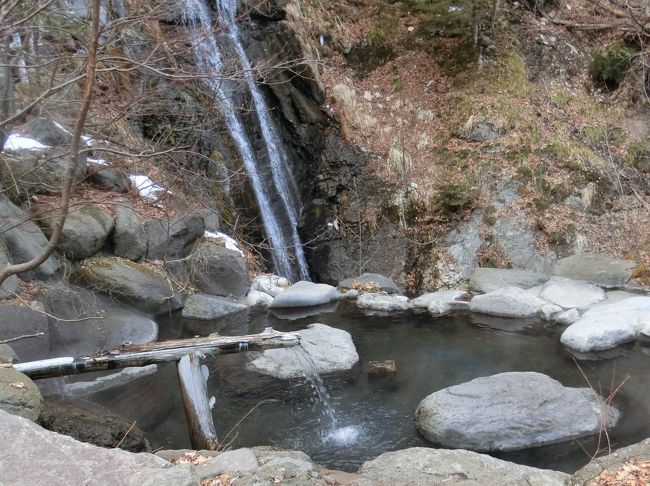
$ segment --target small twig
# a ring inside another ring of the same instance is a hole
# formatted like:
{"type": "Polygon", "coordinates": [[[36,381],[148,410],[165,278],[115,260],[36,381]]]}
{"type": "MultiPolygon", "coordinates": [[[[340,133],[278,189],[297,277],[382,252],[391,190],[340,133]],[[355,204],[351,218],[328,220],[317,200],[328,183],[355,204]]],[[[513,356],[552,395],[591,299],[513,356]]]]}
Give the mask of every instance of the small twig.
{"type": "Polygon", "coordinates": [[[115,448],[119,448],[122,444],[130,432],[134,427],[136,425],[137,421],[134,421],[128,430],[127,430],[122,438],[115,447],[115,448]]]}
{"type": "Polygon", "coordinates": [[[5,344],[23,339],[38,337],[42,337],[46,334],[43,332],[38,332],[38,333],[22,335],[4,340],[0,340],[0,344],[5,344]]]}

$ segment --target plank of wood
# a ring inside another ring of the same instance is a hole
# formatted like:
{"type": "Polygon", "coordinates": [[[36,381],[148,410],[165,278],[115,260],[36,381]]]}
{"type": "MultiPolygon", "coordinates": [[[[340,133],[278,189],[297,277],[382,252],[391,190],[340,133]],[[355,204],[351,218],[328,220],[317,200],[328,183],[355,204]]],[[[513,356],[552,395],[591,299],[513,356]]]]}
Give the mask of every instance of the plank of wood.
{"type": "Polygon", "coordinates": [[[120,368],[146,365],[170,361],[178,361],[184,356],[195,351],[201,352],[207,355],[226,354],[247,351],[254,351],[298,345],[300,341],[298,334],[275,331],[271,328],[267,328],[264,332],[258,334],[237,336],[224,336],[212,335],[205,337],[165,341],[136,345],[130,344],[102,353],[90,356],[56,358],[30,362],[13,364],[12,367],[33,379],[45,378],[120,368]]]}

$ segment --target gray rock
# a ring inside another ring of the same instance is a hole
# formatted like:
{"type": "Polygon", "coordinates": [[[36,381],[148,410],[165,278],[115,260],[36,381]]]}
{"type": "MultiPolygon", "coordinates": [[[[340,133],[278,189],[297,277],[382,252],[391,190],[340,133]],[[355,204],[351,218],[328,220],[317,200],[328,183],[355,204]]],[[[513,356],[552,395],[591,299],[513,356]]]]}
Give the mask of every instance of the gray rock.
{"type": "Polygon", "coordinates": [[[192,294],[185,300],[182,312],[182,316],[189,319],[208,320],[216,319],[234,314],[239,314],[248,310],[247,306],[223,297],[214,296],[203,294],[192,294]]]}
{"type": "Polygon", "coordinates": [[[598,306],[585,312],[581,318],[567,328],[561,336],[561,341],[565,346],[580,352],[588,352],[606,350],[627,342],[634,341],[642,327],[650,321],[650,297],[641,296],[626,299],[610,304],[598,306]]]}
{"type": "Polygon", "coordinates": [[[125,193],[129,191],[131,183],[127,175],[121,170],[109,167],[98,166],[88,167],[88,180],[95,185],[103,189],[116,192],[125,193]]]}
{"type": "Polygon", "coordinates": [[[528,289],[544,283],[550,278],[546,275],[528,270],[514,269],[484,268],[476,268],[470,276],[470,288],[481,293],[487,293],[505,287],[518,287],[524,289],[528,289]]]}
{"type": "Polygon", "coordinates": [[[570,325],[580,319],[580,314],[578,310],[574,308],[575,309],[569,309],[565,311],[561,312],[554,316],[553,315],[553,320],[557,323],[563,325],[570,325]]]}
{"type": "Polygon", "coordinates": [[[430,293],[426,293],[410,301],[411,308],[416,312],[428,311],[431,315],[438,316],[447,314],[451,312],[461,311],[469,309],[469,303],[471,296],[467,292],[460,290],[442,290],[430,293]]]}
{"type": "Polygon", "coordinates": [[[376,273],[365,273],[355,278],[347,278],[340,281],[338,287],[341,288],[353,288],[355,282],[362,285],[376,286],[378,291],[382,291],[391,294],[396,293],[400,293],[401,291],[398,286],[394,283],[392,279],[376,273]]]}
{"type": "Polygon", "coordinates": [[[163,219],[156,219],[146,222],[145,227],[148,241],[146,255],[146,259],[151,260],[172,260],[184,258],[189,255],[196,241],[204,235],[205,229],[205,224],[203,218],[196,214],[192,214],[179,218],[175,218],[171,220],[163,219]]]}
{"type": "MultiPolygon", "coordinates": [[[[106,209],[94,204],[71,209],[66,218],[61,239],[56,247],[59,252],[74,260],[80,260],[91,256],[103,246],[115,223],[113,216],[106,209]]],[[[53,232],[56,219],[51,216],[57,211],[48,205],[37,205],[35,211],[43,216],[38,219],[45,233],[49,238],[53,232]]]]}
{"type": "Polygon", "coordinates": [[[115,415],[109,410],[91,402],[83,401],[70,402],[47,398],[39,423],[39,424],[48,430],[71,437],[80,441],[92,444],[100,447],[113,448],[118,446],[122,449],[132,452],[150,452],[151,448],[149,442],[140,428],[131,422],[115,415]]]}
{"type": "Polygon", "coordinates": [[[0,470],[0,484],[23,485],[38,484],[43,481],[43,470],[48,472],[48,486],[67,486],[77,484],[86,484],[91,477],[94,485],[107,485],[116,484],[132,486],[142,486],[143,482],[153,478],[158,479],[172,476],[177,482],[172,484],[179,485],[192,484],[198,486],[198,481],[189,481],[192,471],[186,467],[182,468],[183,474],[178,474],[175,467],[169,469],[169,463],[160,458],[148,453],[132,453],[118,449],[106,449],[83,443],[69,437],[51,432],[25,419],[0,411],[0,435],[13,438],[3,447],[3,466],[0,470]]]}
{"type": "Polygon", "coordinates": [[[0,363],[13,363],[18,361],[17,355],[13,349],[8,344],[0,344],[0,363]]]}
{"type": "Polygon", "coordinates": [[[312,475],[314,471],[314,465],[309,457],[305,453],[298,451],[276,449],[268,447],[254,447],[253,450],[260,466],[254,476],[276,484],[278,480],[310,480],[308,484],[312,482],[312,475]]]}
{"type": "Polygon", "coordinates": [[[0,368],[0,410],[16,415],[20,416],[35,422],[39,419],[43,410],[43,398],[39,389],[29,377],[11,368],[0,368]]]}
{"type": "Polygon", "coordinates": [[[519,486],[523,484],[531,486],[563,486],[568,474],[549,470],[539,469],[512,463],[474,452],[463,450],[452,450],[417,447],[382,454],[375,459],[364,463],[359,471],[361,478],[360,484],[378,486],[410,486],[417,485],[440,486],[456,485],[479,486],[519,486]]]}
{"type": "Polygon", "coordinates": [[[507,260],[515,267],[529,270],[543,274],[547,274],[557,258],[554,252],[542,253],[537,249],[537,242],[535,233],[528,228],[528,221],[524,215],[520,213],[513,216],[499,216],[493,228],[494,238],[498,246],[502,251],[507,260]]]}
{"type": "Polygon", "coordinates": [[[165,277],[147,266],[123,259],[110,257],[104,258],[94,258],[86,259],[74,272],[71,278],[90,289],[106,293],[145,312],[159,314],[176,310],[182,307],[181,297],[173,291],[165,277]]]}
{"type": "Polygon", "coordinates": [[[447,447],[484,451],[508,451],[561,442],[599,433],[602,413],[607,427],[613,427],[620,416],[617,410],[604,404],[603,400],[588,388],[567,388],[544,374],[532,372],[510,372],[475,379],[462,384],[443,389],[428,396],[418,406],[415,417],[416,428],[429,441],[447,447]]]}
{"type": "Polygon", "coordinates": [[[520,318],[536,316],[546,302],[536,297],[530,293],[517,287],[506,287],[481,295],[475,296],[470,303],[470,311],[478,313],[508,317],[516,317],[520,318]]]}
{"type": "Polygon", "coordinates": [[[239,299],[244,297],[250,288],[251,282],[248,276],[248,269],[246,261],[238,252],[227,249],[221,244],[211,239],[200,239],[189,256],[181,261],[167,262],[166,269],[179,280],[191,284],[203,293],[214,295],[228,296],[239,299]]]}
{"type": "Polygon", "coordinates": [[[29,122],[25,130],[31,137],[45,145],[51,146],[62,145],[69,145],[72,140],[72,133],[60,124],[55,123],[53,120],[41,117],[37,117],[29,122]]]}
{"type": "MultiPolygon", "coordinates": [[[[311,358],[320,374],[349,370],[358,362],[359,358],[350,334],[348,332],[325,325],[316,323],[309,326],[306,330],[297,331],[301,339],[301,345],[304,350],[311,358]]],[[[279,348],[266,350],[260,353],[251,353],[251,360],[247,365],[248,369],[267,375],[282,379],[299,377],[304,375],[304,364],[297,355],[296,351],[289,349],[279,348]]]]}
{"type": "Polygon", "coordinates": [[[467,223],[462,223],[449,233],[446,238],[446,242],[450,254],[456,261],[459,267],[460,278],[468,278],[477,265],[476,256],[483,243],[480,232],[482,223],[482,216],[476,211],[467,223]]]}
{"type": "Polygon", "coordinates": [[[358,308],[371,313],[386,314],[406,311],[410,309],[409,299],[405,296],[399,295],[392,295],[384,293],[373,293],[367,292],[361,294],[357,299],[356,303],[358,308]]]}
{"type": "MultiPolygon", "coordinates": [[[[16,295],[19,291],[18,278],[16,275],[12,275],[4,281],[0,287],[0,299],[10,298],[16,295]]],[[[11,263],[8,247],[4,241],[0,237],[0,268],[4,268],[11,263]]]]}
{"type": "Polygon", "coordinates": [[[554,320],[554,317],[563,311],[563,310],[560,306],[553,304],[548,303],[544,305],[539,312],[539,317],[546,321],[550,321],[554,320]]]}
{"type": "Polygon", "coordinates": [[[589,310],[597,307],[614,303],[619,302],[622,300],[629,298],[642,296],[642,294],[625,291],[617,290],[611,291],[606,291],[606,299],[589,306],[589,310]]]}
{"type": "Polygon", "coordinates": [[[582,310],[606,298],[605,291],[599,287],[583,281],[574,280],[563,277],[551,277],[551,279],[543,285],[539,295],[540,298],[562,307],[565,309],[576,308],[582,310]]]}
{"type": "Polygon", "coordinates": [[[272,296],[275,297],[280,293],[285,291],[291,284],[286,278],[271,274],[263,274],[255,277],[252,284],[252,289],[263,292],[272,296]]]}
{"type": "Polygon", "coordinates": [[[468,141],[475,142],[482,142],[495,139],[501,136],[500,132],[493,123],[487,122],[477,122],[471,124],[471,126],[466,129],[461,130],[460,137],[468,141]]]}
{"type": "Polygon", "coordinates": [[[350,289],[346,291],[341,293],[341,297],[342,299],[353,300],[358,298],[360,294],[360,292],[356,289],[350,289]]]}
{"type": "MultiPolygon", "coordinates": [[[[47,238],[35,223],[30,220],[30,211],[24,211],[12,203],[4,194],[0,194],[0,215],[1,219],[0,230],[9,250],[11,261],[16,264],[28,261],[41,254],[47,245],[47,238]]],[[[45,262],[33,270],[20,274],[21,279],[29,281],[35,279],[46,279],[54,275],[60,269],[60,264],[54,256],[50,256],[45,262]]]]}
{"type": "Polygon", "coordinates": [[[49,337],[50,351],[53,355],[66,356],[73,355],[78,356],[91,354],[101,350],[116,348],[124,342],[140,344],[156,341],[158,334],[158,326],[152,319],[131,309],[120,305],[86,290],[58,285],[50,289],[42,298],[45,309],[49,316],[49,337]]]}
{"type": "Polygon", "coordinates": [[[273,300],[272,296],[264,292],[252,289],[251,289],[246,297],[246,301],[250,306],[257,307],[269,307],[273,300]]]}
{"type": "Polygon", "coordinates": [[[28,361],[42,359],[49,355],[50,345],[50,336],[48,323],[48,319],[44,313],[33,310],[28,307],[12,304],[0,304],[0,339],[4,340],[27,334],[32,334],[43,333],[43,336],[35,337],[27,339],[22,339],[11,343],[11,347],[18,357],[20,361],[28,361]]]}
{"type": "Polygon", "coordinates": [[[650,461],[650,437],[638,443],[625,447],[616,450],[607,455],[598,456],[598,457],[580,469],[567,480],[566,486],[597,486],[596,482],[592,481],[595,477],[604,472],[613,472],[624,466],[627,461],[634,460],[637,464],[640,463],[650,461]]]}
{"type": "Polygon", "coordinates": [[[560,260],[551,268],[551,275],[561,276],[579,280],[583,280],[605,288],[611,288],[622,287],[632,276],[637,264],[632,261],[611,258],[604,255],[588,254],[583,254],[579,255],[574,255],[560,260]]]}
{"type": "Polygon", "coordinates": [[[181,464],[164,469],[154,470],[143,470],[132,475],[129,479],[129,484],[141,486],[200,486],[200,480],[193,465],[189,464],[181,464]]]}
{"type": "Polygon", "coordinates": [[[206,462],[201,464],[196,467],[196,471],[200,478],[203,479],[213,476],[224,474],[234,475],[253,471],[257,469],[259,465],[256,457],[253,451],[248,448],[242,448],[234,450],[227,451],[217,455],[206,462]]]}
{"type": "Polygon", "coordinates": [[[114,252],[116,256],[132,260],[138,260],[145,256],[147,245],[147,235],[140,217],[134,209],[129,204],[117,204],[115,208],[116,221],[114,231],[112,235],[112,240],[114,247],[114,252]]]}
{"type": "Polygon", "coordinates": [[[325,284],[317,284],[305,281],[299,281],[275,297],[270,307],[273,308],[286,308],[315,306],[325,304],[340,299],[340,294],[335,287],[325,284]]]}

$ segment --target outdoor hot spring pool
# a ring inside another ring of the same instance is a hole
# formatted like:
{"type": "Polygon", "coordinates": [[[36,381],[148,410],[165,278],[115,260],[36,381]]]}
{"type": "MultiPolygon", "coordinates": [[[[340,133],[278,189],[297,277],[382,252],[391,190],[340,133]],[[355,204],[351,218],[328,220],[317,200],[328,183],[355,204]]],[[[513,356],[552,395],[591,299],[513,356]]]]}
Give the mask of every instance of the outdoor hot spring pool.
{"type": "MultiPolygon", "coordinates": [[[[353,303],[341,302],[334,311],[296,320],[281,319],[271,313],[252,313],[246,322],[228,326],[204,324],[201,328],[184,329],[179,317],[161,325],[161,338],[184,337],[218,331],[221,335],[235,335],[261,332],[267,325],[283,331],[302,329],[316,321],[348,331],[352,335],[361,362],[349,373],[324,380],[336,420],[334,426],[317,394],[301,380],[282,382],[244,370],[248,353],[224,355],[207,362],[210,372],[208,385],[217,402],[213,412],[218,435],[232,448],[263,445],[303,450],[316,462],[337,469],[356,470],[361,463],[384,452],[416,446],[431,446],[420,437],[414,428],[414,411],[421,400],[432,392],[479,377],[507,371],[537,371],[548,375],[568,386],[586,386],[585,380],[572,358],[559,342],[560,328],[548,323],[462,315],[435,318],[425,315],[408,314],[394,317],[364,316],[353,303]],[[395,360],[398,375],[392,378],[368,376],[368,361],[395,360]]],[[[190,443],[174,364],[159,365],[158,373],[136,380],[123,387],[94,395],[90,399],[109,407],[126,419],[135,420],[148,436],[154,448],[190,448],[190,443]]],[[[628,373],[632,376],[616,396],[614,404],[623,412],[619,424],[610,434],[610,440],[621,447],[650,436],[650,349],[637,344],[622,351],[618,357],[604,360],[578,362],[593,386],[608,396],[613,381],[617,384],[628,373]]],[[[493,455],[507,460],[539,467],[572,472],[586,463],[597,447],[595,438],[576,442],[493,455]]]]}

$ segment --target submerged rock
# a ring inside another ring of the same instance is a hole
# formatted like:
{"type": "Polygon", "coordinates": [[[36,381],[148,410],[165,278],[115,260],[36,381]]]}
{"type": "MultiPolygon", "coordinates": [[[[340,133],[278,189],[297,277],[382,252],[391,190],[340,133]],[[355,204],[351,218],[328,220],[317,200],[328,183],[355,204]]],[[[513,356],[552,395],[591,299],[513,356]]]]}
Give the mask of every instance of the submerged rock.
{"type": "Polygon", "coordinates": [[[536,316],[538,313],[547,303],[526,290],[516,287],[506,287],[481,295],[475,296],[470,303],[469,310],[473,312],[498,316],[521,318],[536,316]]]}
{"type": "Polygon", "coordinates": [[[170,467],[168,462],[151,454],[143,453],[134,454],[120,449],[107,449],[80,442],[72,438],[49,431],[25,419],[0,411],[0,436],[11,437],[3,446],[3,466],[0,470],[0,484],[25,485],[42,483],[44,471],[47,471],[47,484],[51,486],[67,486],[75,484],[87,484],[91,477],[93,484],[110,484],[132,486],[171,484],[182,486],[200,484],[192,468],[185,466],[170,467]]]}
{"type": "Polygon", "coordinates": [[[304,307],[315,306],[325,304],[340,299],[340,294],[335,287],[325,284],[317,284],[305,281],[299,281],[275,297],[270,307],[273,308],[281,308],[304,307]]]}
{"type": "Polygon", "coordinates": [[[650,297],[640,296],[625,299],[611,304],[605,304],[594,307],[583,314],[581,318],[568,327],[561,336],[561,341],[565,346],[580,352],[586,352],[599,351],[613,348],[618,345],[628,342],[634,341],[641,330],[650,325],[650,297]]]}
{"type": "MultiPolygon", "coordinates": [[[[348,332],[322,324],[316,323],[309,326],[306,330],[296,331],[300,336],[302,349],[313,361],[317,372],[321,374],[349,370],[360,360],[351,336],[348,332]]],[[[304,375],[306,362],[299,349],[295,350],[290,348],[268,349],[260,353],[251,353],[253,359],[246,365],[249,370],[283,379],[296,378],[304,375]]]]}
{"type": "Polygon", "coordinates": [[[441,290],[436,292],[426,293],[410,301],[410,304],[414,311],[419,312],[427,311],[432,315],[437,316],[441,316],[452,312],[468,310],[471,297],[467,292],[460,290],[441,290]]]}
{"type": "MultiPolygon", "coordinates": [[[[29,377],[18,371],[12,368],[0,368],[0,410],[16,415],[20,416],[35,422],[39,419],[43,410],[43,398],[39,389],[36,385],[29,377]]],[[[4,437],[10,437],[5,434],[4,437]]]]}
{"type": "Polygon", "coordinates": [[[399,295],[391,295],[384,293],[372,293],[368,292],[360,295],[357,299],[356,303],[359,308],[365,311],[373,313],[389,313],[402,312],[410,309],[409,299],[405,296],[399,295]]]}
{"type": "Polygon", "coordinates": [[[605,291],[598,286],[582,281],[574,280],[563,277],[552,277],[549,281],[544,284],[540,290],[539,297],[547,301],[557,305],[565,309],[575,308],[580,309],[585,309],[590,306],[605,299],[606,295],[605,291]]]}
{"type": "Polygon", "coordinates": [[[416,411],[415,422],[417,430],[429,441],[443,446],[481,451],[509,451],[556,443],[598,433],[602,422],[608,427],[615,426],[620,413],[615,409],[604,404],[603,399],[587,388],[569,388],[541,373],[529,372],[510,372],[479,378],[435,392],[422,400],[416,411]]]}
{"type": "Polygon", "coordinates": [[[111,257],[101,258],[96,257],[85,260],[73,273],[72,278],[90,289],[106,293],[143,311],[155,314],[174,311],[182,307],[180,296],[173,291],[165,277],[147,266],[123,259],[111,257]]]}
{"type": "Polygon", "coordinates": [[[631,261],[612,258],[604,255],[590,254],[582,254],[580,255],[573,255],[557,261],[551,270],[551,275],[566,277],[578,280],[583,280],[605,288],[611,288],[622,287],[626,282],[630,280],[637,265],[635,262],[631,261]]]}
{"type": "Polygon", "coordinates": [[[351,483],[365,486],[376,485],[406,486],[417,485],[440,486],[454,485],[507,486],[519,486],[523,484],[534,486],[563,486],[565,481],[569,476],[562,472],[540,469],[508,462],[486,455],[464,450],[452,450],[416,447],[382,454],[376,458],[363,464],[359,471],[359,481],[351,483]]]}
{"type": "Polygon", "coordinates": [[[548,275],[527,270],[515,269],[483,268],[476,268],[470,276],[470,288],[481,293],[487,293],[505,287],[518,287],[524,289],[531,288],[544,283],[549,279],[548,275]]]}
{"type": "Polygon", "coordinates": [[[357,287],[360,290],[366,290],[366,287],[371,288],[373,292],[382,291],[391,294],[400,293],[400,289],[393,281],[393,280],[380,274],[374,273],[365,273],[355,278],[347,278],[340,281],[338,287],[341,288],[353,288],[357,287]]]}

